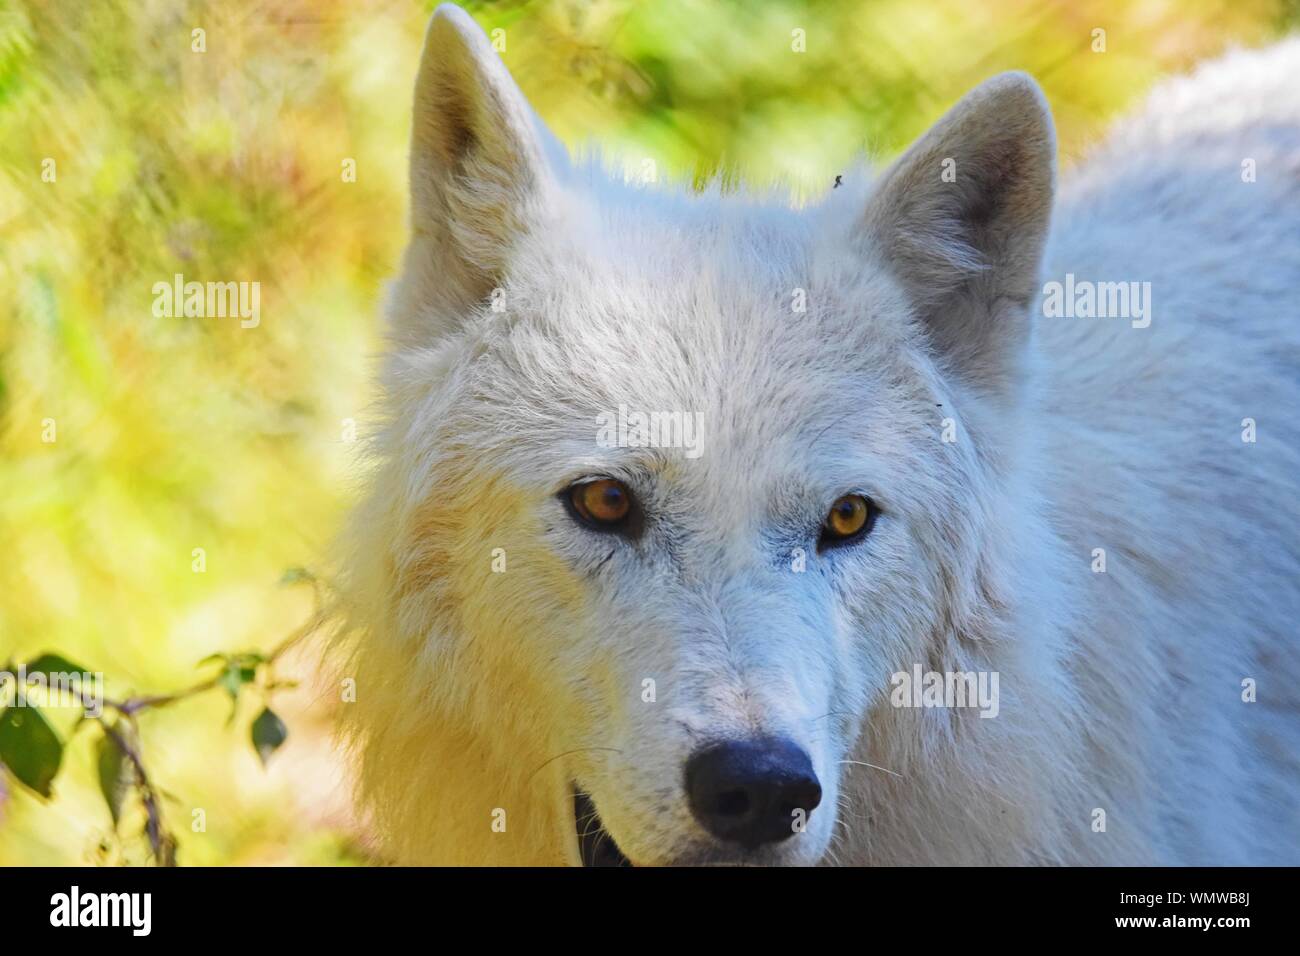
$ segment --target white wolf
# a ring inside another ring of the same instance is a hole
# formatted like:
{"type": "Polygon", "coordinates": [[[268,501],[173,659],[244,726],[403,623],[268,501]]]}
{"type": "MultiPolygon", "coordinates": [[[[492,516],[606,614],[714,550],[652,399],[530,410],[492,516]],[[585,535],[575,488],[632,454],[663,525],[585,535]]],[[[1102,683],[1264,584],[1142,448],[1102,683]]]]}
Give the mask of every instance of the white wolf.
{"type": "Polygon", "coordinates": [[[440,6],[430,23],[416,87],[411,165],[412,239],[393,298],[374,475],[349,537],[343,582],[357,701],[344,707],[362,784],[392,860],[444,863],[1300,864],[1300,659],[1296,640],[1300,609],[1300,42],[1230,56],[1162,89],[1054,194],[1055,145],[1048,105],[1031,78],[1007,73],[979,86],[880,176],[851,172],[812,209],[764,197],[644,191],[570,159],[535,117],[481,30],[457,7],[440,6]],[[699,456],[677,445],[597,440],[601,424],[624,410],[698,416],[699,456]],[[1089,308],[1044,310],[1044,289],[1069,277],[1071,293],[1095,282],[1149,290],[1135,316],[1104,314],[1116,286],[1089,308]],[[912,675],[996,691],[994,707],[901,688],[912,675]]]}

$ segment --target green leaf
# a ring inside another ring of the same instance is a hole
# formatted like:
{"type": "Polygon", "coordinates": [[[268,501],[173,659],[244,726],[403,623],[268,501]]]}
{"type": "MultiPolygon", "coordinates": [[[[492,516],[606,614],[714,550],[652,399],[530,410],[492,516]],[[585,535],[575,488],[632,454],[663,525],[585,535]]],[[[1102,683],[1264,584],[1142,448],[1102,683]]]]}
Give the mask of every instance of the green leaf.
{"type": "Polygon", "coordinates": [[[27,674],[41,673],[48,676],[53,673],[78,674],[89,673],[85,668],[70,661],[61,655],[53,653],[43,653],[25,665],[27,674]]]}
{"type": "Polygon", "coordinates": [[[232,699],[237,699],[240,690],[245,684],[252,683],[256,677],[256,664],[247,664],[232,660],[228,663],[227,667],[218,680],[219,685],[229,693],[232,699]]]}
{"type": "Polygon", "coordinates": [[[316,580],[315,575],[305,568],[299,567],[292,567],[284,571],[279,582],[282,587],[304,582],[313,582],[316,580]]]}
{"type": "Polygon", "coordinates": [[[119,823],[123,803],[130,790],[134,778],[133,767],[126,755],[113,737],[105,731],[97,745],[97,768],[100,790],[103,795],[115,827],[119,823]]]}
{"type": "Polygon", "coordinates": [[[281,719],[270,708],[265,708],[252,724],[251,735],[253,745],[264,765],[268,762],[270,757],[287,739],[288,729],[281,719]]]}
{"type": "Polygon", "coordinates": [[[37,708],[16,704],[0,712],[0,758],[15,778],[41,796],[47,798],[51,795],[51,785],[59,769],[63,752],[63,745],[59,737],[37,708]]]}

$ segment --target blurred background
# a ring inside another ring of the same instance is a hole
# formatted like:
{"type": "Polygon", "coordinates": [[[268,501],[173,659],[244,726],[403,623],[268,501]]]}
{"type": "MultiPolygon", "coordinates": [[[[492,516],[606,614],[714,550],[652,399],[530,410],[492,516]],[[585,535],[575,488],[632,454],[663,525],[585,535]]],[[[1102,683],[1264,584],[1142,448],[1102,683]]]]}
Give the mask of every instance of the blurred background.
{"type": "MultiPolygon", "coordinates": [[[[313,617],[313,589],[298,566],[318,573],[359,476],[356,438],[366,433],[369,371],[379,344],[378,303],[405,241],[407,110],[429,2],[396,0],[0,0],[0,608],[0,667],[54,652],[105,677],[110,698],[173,691],[212,679],[213,688],[137,714],[134,734],[181,864],[343,864],[368,862],[365,828],[349,808],[346,769],[329,736],[339,690],[319,676],[320,646],[308,636],[274,662],[203,660],[211,655],[272,651],[313,617]],[[260,281],[260,321],[154,315],[154,283],[260,281]],[[254,748],[252,724],[269,701],[289,732],[264,764],[254,748]]],[[[798,197],[818,194],[861,152],[887,160],[972,86],[1001,69],[1026,69],[1042,83],[1054,110],[1066,167],[1156,80],[1234,45],[1256,45],[1300,26],[1300,0],[823,0],[815,2],[543,0],[468,4],[539,113],[572,149],[600,147],[630,170],[654,159],[660,179],[699,184],[717,176],[782,184],[798,197]]],[[[12,766],[0,774],[0,865],[151,862],[146,809],[137,790],[122,801],[114,824],[96,727],[65,706],[43,708],[60,761],[47,798],[31,788],[31,724],[0,725],[12,766]]]]}

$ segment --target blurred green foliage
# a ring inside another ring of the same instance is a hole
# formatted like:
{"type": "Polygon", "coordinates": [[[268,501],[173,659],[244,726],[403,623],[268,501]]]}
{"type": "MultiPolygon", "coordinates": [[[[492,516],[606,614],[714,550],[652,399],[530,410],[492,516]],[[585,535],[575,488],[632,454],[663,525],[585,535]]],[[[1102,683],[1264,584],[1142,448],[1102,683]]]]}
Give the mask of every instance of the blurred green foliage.
{"type": "MultiPolygon", "coordinates": [[[[274,586],[284,567],[320,563],[355,478],[353,429],[364,435],[369,362],[379,347],[378,302],[404,242],[405,158],[410,90],[429,3],[400,0],[0,0],[0,542],[0,664],[54,649],[108,676],[110,696],[192,686],[202,657],[275,645],[312,613],[307,594],[274,586]],[[155,317],[151,287],[181,272],[187,280],[260,281],[262,322],[242,329],[237,319],[155,317]],[[342,172],[355,159],[355,183],[342,172]]],[[[861,152],[884,159],[915,137],[961,94],[996,71],[1023,68],[1038,77],[1051,100],[1067,165],[1117,112],[1164,74],[1183,69],[1233,43],[1260,44],[1300,21],[1295,0],[824,0],[820,2],[542,1],[467,4],[485,30],[503,29],[504,59],[539,112],[573,149],[600,149],[629,168],[652,158],[665,178],[699,182],[718,175],[786,185],[796,196],[819,193],[861,152]],[[1105,30],[1106,52],[1094,52],[1095,29],[1105,30]]],[[[290,734],[265,770],[257,758],[279,745],[283,728],[250,699],[228,725],[229,698],[210,693],[141,716],[142,737],[187,863],[344,863],[365,858],[328,729],[337,691],[312,680],[318,651],[304,645],[286,663],[304,682],[276,703],[290,734]],[[193,810],[203,809],[207,830],[192,832],[193,810]]],[[[0,864],[143,861],[141,806],[123,805],[119,839],[98,779],[115,766],[76,725],[75,707],[44,712],[67,748],[48,803],[9,776],[0,778],[0,864]]]]}

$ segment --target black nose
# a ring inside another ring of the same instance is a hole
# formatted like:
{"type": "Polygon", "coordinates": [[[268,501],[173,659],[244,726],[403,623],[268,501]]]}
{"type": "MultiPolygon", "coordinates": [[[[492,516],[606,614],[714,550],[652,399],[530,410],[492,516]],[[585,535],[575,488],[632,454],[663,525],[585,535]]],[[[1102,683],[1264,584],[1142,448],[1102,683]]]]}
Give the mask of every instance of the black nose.
{"type": "Polygon", "coordinates": [[[789,838],[821,800],[821,788],[807,753],[787,739],[770,737],[750,740],[732,740],[707,745],[688,758],[686,769],[686,788],[692,812],[703,828],[721,840],[741,843],[749,848],[789,838]]]}

